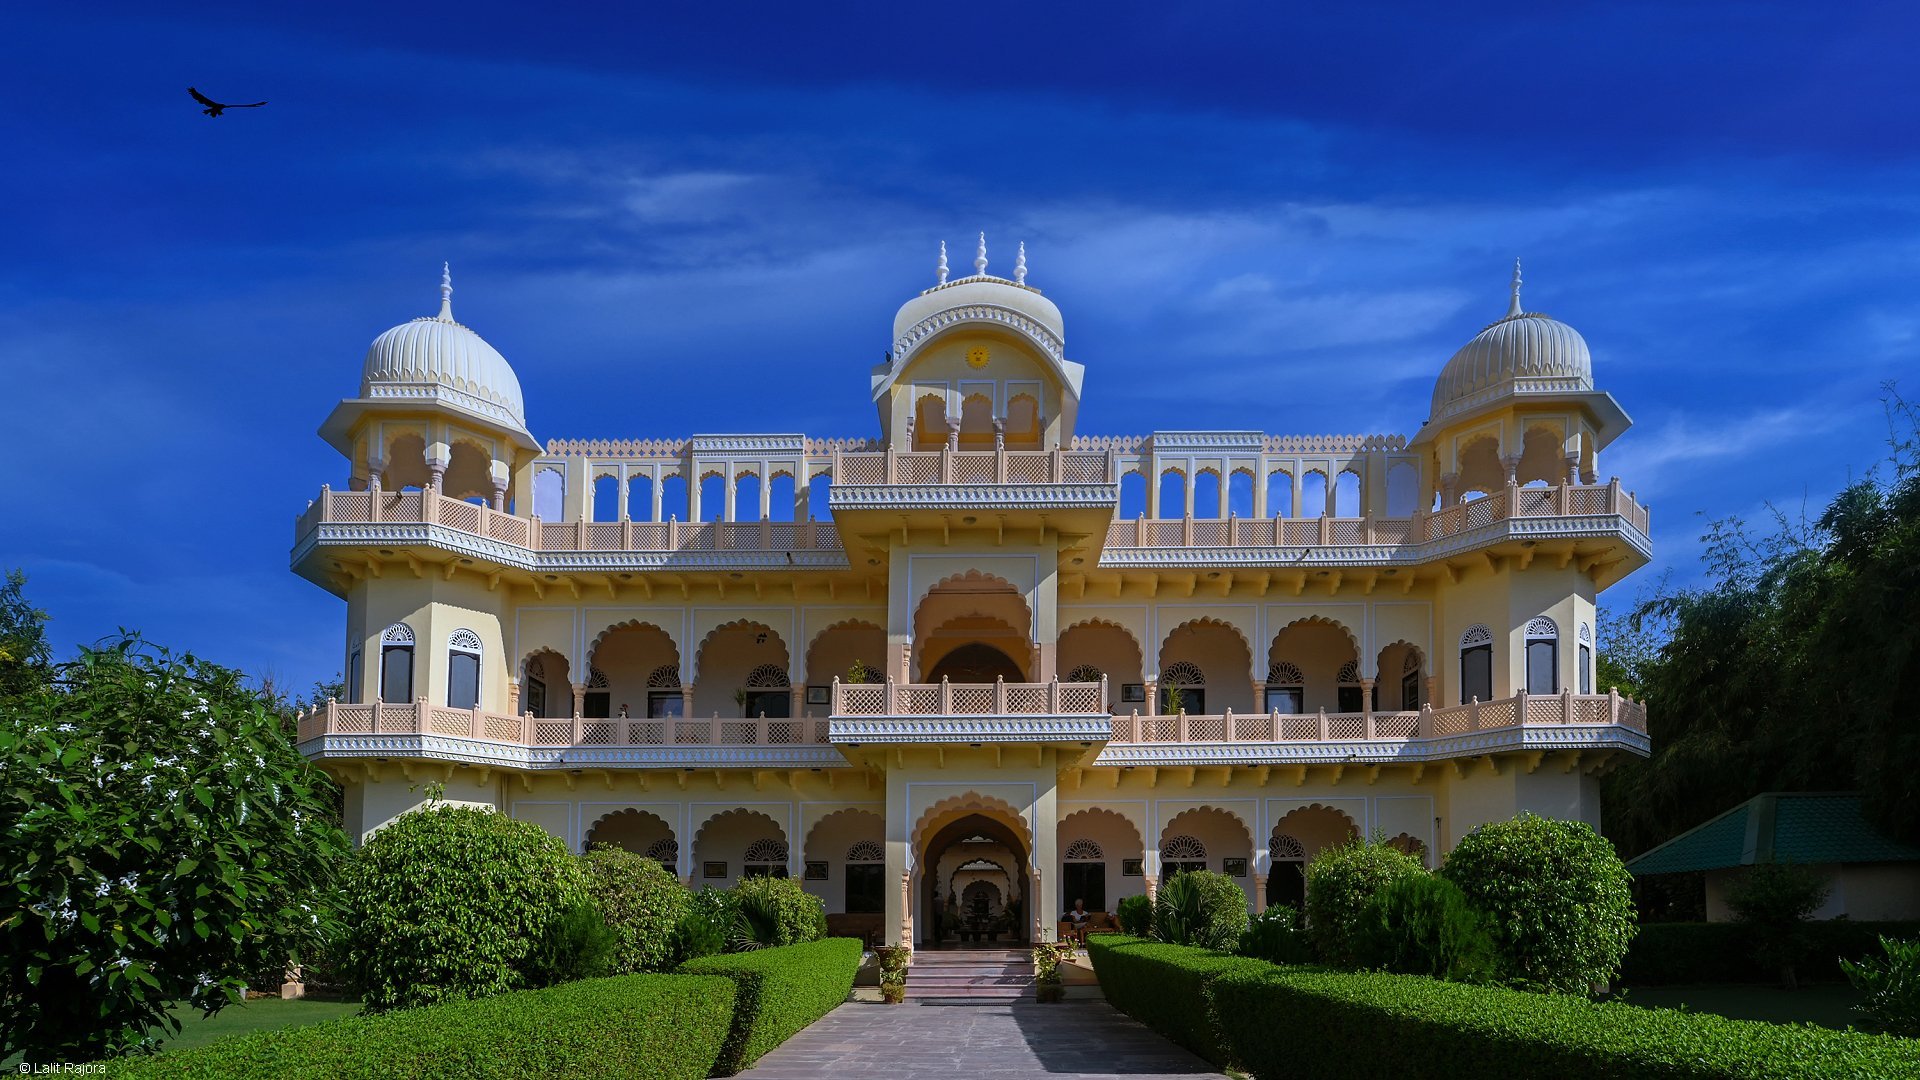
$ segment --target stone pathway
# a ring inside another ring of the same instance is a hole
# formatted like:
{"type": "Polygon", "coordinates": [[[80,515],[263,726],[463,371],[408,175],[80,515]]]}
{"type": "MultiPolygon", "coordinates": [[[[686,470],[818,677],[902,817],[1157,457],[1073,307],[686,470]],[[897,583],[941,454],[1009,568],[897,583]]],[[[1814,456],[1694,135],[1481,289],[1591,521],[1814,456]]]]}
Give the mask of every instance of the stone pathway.
{"type": "Polygon", "coordinates": [[[1019,1077],[1125,1078],[1129,1080],[1163,1080],[1223,1077],[1203,1061],[1097,999],[1042,1005],[1030,1002],[969,1005],[889,1005],[847,1002],[761,1059],[744,1077],[748,1080],[1009,1080],[1019,1077]]]}

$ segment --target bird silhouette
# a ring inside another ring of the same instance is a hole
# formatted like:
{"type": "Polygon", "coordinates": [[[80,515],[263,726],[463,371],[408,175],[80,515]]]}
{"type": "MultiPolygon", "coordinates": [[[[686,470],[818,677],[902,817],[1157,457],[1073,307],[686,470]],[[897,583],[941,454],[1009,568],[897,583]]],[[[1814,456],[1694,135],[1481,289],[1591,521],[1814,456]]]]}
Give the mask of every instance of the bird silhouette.
{"type": "Polygon", "coordinates": [[[263,106],[268,103],[264,101],[242,104],[226,104],[212,100],[193,87],[189,87],[189,92],[194,99],[205,107],[202,111],[210,117],[218,117],[225,110],[231,108],[251,108],[263,106]]]}

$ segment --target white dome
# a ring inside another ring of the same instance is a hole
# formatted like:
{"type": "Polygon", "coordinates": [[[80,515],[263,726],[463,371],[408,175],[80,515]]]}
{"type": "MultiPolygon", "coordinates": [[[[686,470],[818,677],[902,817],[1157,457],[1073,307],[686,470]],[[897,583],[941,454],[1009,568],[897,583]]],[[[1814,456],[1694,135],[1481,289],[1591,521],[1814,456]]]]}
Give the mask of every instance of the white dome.
{"type": "Polygon", "coordinates": [[[1522,312],[1518,304],[1519,281],[1517,266],[1510,314],[1482,330],[1453,356],[1440,374],[1433,393],[1431,420],[1436,421],[1511,394],[1573,393],[1593,390],[1591,352],[1583,337],[1570,326],[1542,314],[1522,312]]]}
{"type": "Polygon", "coordinates": [[[525,430],[523,395],[517,377],[504,357],[471,329],[453,320],[450,304],[451,282],[443,275],[441,312],[436,316],[419,318],[385,331],[372,342],[364,362],[362,397],[390,399],[417,398],[444,402],[525,430]]]}
{"type": "Polygon", "coordinates": [[[959,323],[997,323],[1026,337],[1055,360],[1064,361],[1064,321],[1057,306],[1024,281],[1027,275],[1024,244],[1020,244],[1012,280],[987,274],[986,238],[982,234],[974,263],[976,274],[948,281],[946,245],[941,244],[938,268],[940,283],[909,300],[897,310],[893,325],[893,360],[899,361],[929,338],[959,323]]]}

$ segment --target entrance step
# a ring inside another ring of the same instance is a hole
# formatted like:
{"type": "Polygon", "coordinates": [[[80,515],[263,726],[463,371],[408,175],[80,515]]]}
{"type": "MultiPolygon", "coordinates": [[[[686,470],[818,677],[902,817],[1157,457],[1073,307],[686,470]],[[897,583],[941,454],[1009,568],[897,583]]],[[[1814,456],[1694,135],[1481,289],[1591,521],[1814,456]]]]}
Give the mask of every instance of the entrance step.
{"type": "Polygon", "coordinates": [[[965,949],[961,950],[929,950],[916,953],[906,981],[905,994],[908,999],[920,1000],[949,998],[976,1001],[1012,1001],[1031,997],[1034,980],[1031,954],[1024,950],[1006,949],[965,949]]]}

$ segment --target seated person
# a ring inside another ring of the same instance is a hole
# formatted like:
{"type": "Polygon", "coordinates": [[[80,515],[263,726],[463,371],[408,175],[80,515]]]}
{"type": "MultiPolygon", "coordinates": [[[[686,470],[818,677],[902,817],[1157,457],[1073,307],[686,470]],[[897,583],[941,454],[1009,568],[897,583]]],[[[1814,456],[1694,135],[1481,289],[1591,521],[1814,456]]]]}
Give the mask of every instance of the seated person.
{"type": "Polygon", "coordinates": [[[1061,921],[1069,926],[1071,934],[1074,940],[1084,944],[1087,934],[1087,928],[1092,913],[1086,909],[1084,899],[1076,899],[1072,908],[1063,914],[1061,921]]]}

